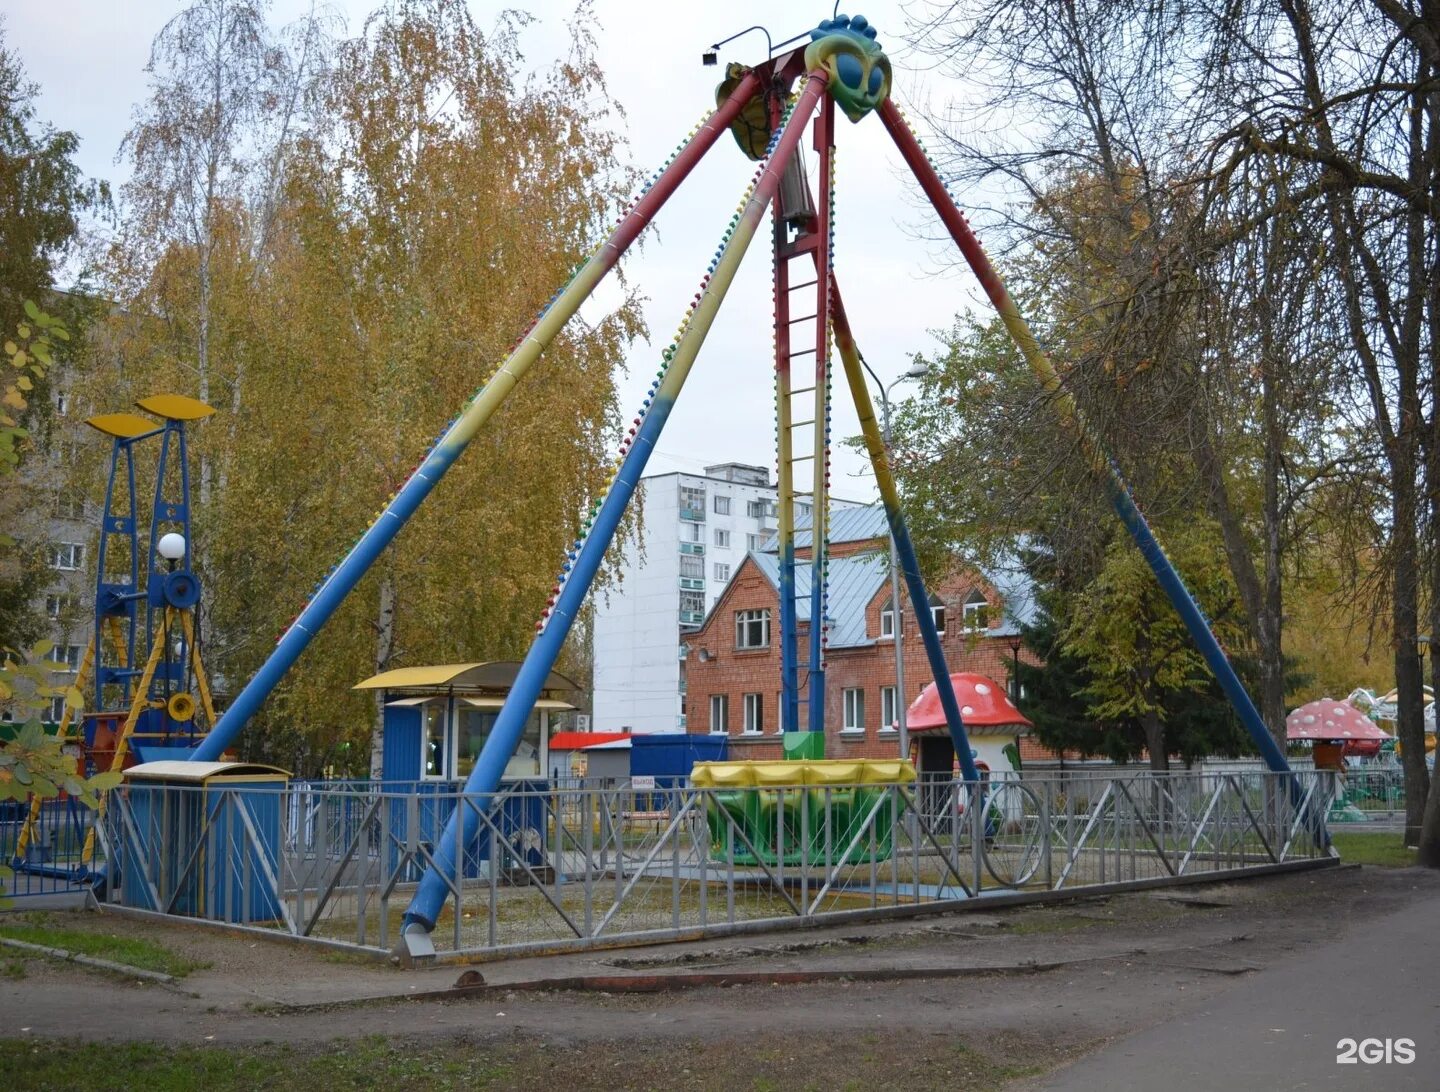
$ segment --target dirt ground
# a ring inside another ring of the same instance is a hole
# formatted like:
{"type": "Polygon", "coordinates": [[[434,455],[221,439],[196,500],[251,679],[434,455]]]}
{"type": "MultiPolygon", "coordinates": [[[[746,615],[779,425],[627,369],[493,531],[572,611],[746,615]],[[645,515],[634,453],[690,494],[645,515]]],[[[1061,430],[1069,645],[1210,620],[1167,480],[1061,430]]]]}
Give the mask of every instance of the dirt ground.
{"type": "Polygon", "coordinates": [[[172,985],[145,984],[113,974],[0,951],[0,959],[18,969],[0,978],[0,1045],[44,1051],[46,1041],[143,1042],[308,1058],[328,1052],[385,1048],[403,1055],[480,1056],[491,1065],[480,1084],[522,1088],[542,1079],[578,1087],[653,1088],[676,1083],[714,1088],[985,1088],[1034,1086],[1059,1067],[1121,1037],[1221,1002],[1224,994],[1252,977],[1323,952],[1326,942],[1386,913],[1440,896],[1440,876],[1419,870],[1342,867],[1259,879],[896,922],[496,962],[479,966],[486,987],[439,997],[466,968],[405,969],[254,937],[95,913],[49,916],[50,924],[147,937],[205,966],[172,985]],[[604,989],[556,990],[557,984],[603,979],[604,989]]]}

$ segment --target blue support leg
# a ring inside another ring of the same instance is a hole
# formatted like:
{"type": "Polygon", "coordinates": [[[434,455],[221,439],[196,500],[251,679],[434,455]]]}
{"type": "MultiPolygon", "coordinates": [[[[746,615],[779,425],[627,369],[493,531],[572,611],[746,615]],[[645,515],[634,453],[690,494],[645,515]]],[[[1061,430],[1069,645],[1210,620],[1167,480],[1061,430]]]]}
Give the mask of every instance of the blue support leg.
{"type": "Polygon", "coordinates": [[[772,139],[772,153],[708,271],[709,280],[670,354],[670,360],[652,403],[581,548],[544,629],[531,646],[464,788],[468,798],[451,816],[435,844],[433,864],[427,869],[405,914],[406,942],[422,953],[428,944],[415,935],[432,931],[451,889],[449,879],[457,875],[456,846],[470,845],[533,708],[607,552],[675,402],[759,222],[775,192],[784,167],[825,84],[823,76],[812,74],[784,129],[772,139]]]}

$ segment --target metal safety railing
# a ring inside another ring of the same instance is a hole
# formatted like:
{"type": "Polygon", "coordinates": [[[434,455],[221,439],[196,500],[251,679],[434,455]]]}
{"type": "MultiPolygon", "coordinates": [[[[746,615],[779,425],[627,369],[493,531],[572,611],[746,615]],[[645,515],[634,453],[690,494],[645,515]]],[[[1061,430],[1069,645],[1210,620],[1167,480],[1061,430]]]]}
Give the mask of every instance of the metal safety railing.
{"type": "Polygon", "coordinates": [[[439,952],[498,952],[679,938],[807,918],[905,913],[989,897],[1263,871],[1332,857],[1323,825],[1335,784],[1326,774],[1243,773],[1101,776],[1086,774],[996,781],[977,798],[971,785],[947,780],[902,784],[768,786],[760,789],[634,788],[624,782],[523,783],[499,792],[488,801],[426,785],[298,784],[282,790],[132,784],[114,793],[100,833],[112,867],[111,901],[159,912],[202,917],[377,949],[394,948],[414,885],[437,858],[438,840],[456,808],[473,811],[480,830],[474,845],[453,847],[458,866],[445,878],[450,896],[432,937],[439,952]]]}
{"type": "Polygon", "coordinates": [[[83,854],[87,838],[95,822],[95,813],[74,799],[62,797],[32,803],[25,800],[0,801],[0,900],[79,893],[85,891],[85,881],[96,862],[83,854]]]}

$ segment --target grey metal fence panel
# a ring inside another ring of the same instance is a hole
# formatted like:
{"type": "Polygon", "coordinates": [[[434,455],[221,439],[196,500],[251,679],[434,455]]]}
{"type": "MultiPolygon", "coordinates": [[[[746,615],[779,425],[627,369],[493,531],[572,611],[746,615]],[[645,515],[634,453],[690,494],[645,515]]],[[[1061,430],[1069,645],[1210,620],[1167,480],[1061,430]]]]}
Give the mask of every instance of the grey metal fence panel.
{"type": "Polygon", "coordinates": [[[1257,770],[1164,774],[1129,771],[1109,776],[1090,772],[997,779],[981,790],[956,780],[899,785],[797,785],[731,790],[682,786],[636,792],[626,783],[568,781],[546,789],[516,788],[483,799],[411,786],[295,783],[282,794],[277,847],[242,800],[202,804],[197,790],[167,787],[163,797],[137,799],[134,788],[116,791],[122,805],[108,811],[103,841],[129,859],[119,873],[137,889],[117,896],[135,906],[152,897],[170,912],[215,917],[222,911],[194,893],[210,889],[216,860],[239,860],[243,915],[255,926],[386,951],[399,938],[402,915],[449,816],[458,808],[474,809],[481,829],[475,846],[459,847],[449,902],[433,935],[438,950],[455,954],[530,950],[682,937],[848,913],[899,913],[1003,895],[1266,870],[1331,857],[1323,821],[1338,791],[1333,776],[1306,771],[1289,778],[1257,770]]]}

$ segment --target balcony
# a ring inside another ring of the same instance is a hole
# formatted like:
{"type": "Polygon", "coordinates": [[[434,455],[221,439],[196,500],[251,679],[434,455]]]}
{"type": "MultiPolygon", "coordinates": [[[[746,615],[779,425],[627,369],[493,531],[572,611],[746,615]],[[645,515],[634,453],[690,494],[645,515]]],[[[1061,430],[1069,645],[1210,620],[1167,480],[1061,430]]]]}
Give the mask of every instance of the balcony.
{"type": "Polygon", "coordinates": [[[703,506],[698,508],[682,506],[679,510],[679,519],[687,521],[701,523],[706,522],[706,512],[703,506]]]}
{"type": "Polygon", "coordinates": [[[701,556],[705,555],[705,545],[701,543],[682,542],[680,545],[680,553],[685,554],[701,556]]]}

